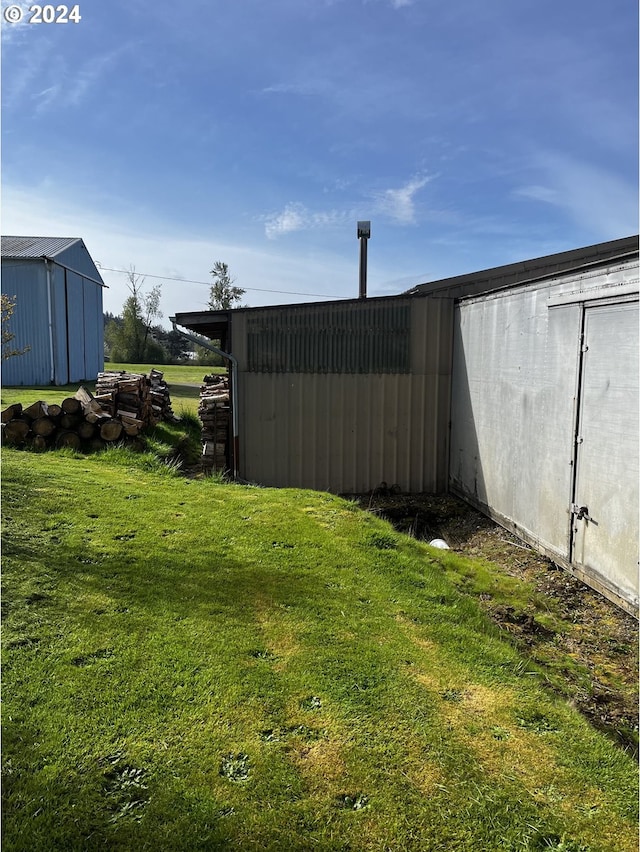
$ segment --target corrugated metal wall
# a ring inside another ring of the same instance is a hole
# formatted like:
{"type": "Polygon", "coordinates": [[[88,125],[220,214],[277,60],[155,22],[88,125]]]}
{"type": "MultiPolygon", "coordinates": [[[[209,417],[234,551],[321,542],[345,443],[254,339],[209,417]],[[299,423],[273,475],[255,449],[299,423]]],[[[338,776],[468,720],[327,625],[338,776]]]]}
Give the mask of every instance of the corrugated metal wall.
{"type": "MultiPolygon", "coordinates": [[[[7,359],[2,366],[2,382],[7,385],[61,385],[95,379],[104,362],[102,287],[91,279],[70,271],[56,262],[49,263],[52,330],[51,335],[49,329],[49,291],[45,261],[35,260],[2,260],[2,292],[16,297],[16,308],[9,327],[16,335],[16,349],[29,344],[31,350],[23,355],[7,359]]],[[[74,263],[78,263],[86,249],[69,257],[74,263]]]]}
{"type": "MultiPolygon", "coordinates": [[[[452,490],[489,512],[560,563],[578,569],[572,553],[575,518],[570,512],[574,494],[575,447],[582,364],[582,332],[585,307],[637,298],[638,264],[634,261],[590,272],[462,301],[455,310],[452,390],[450,471],[452,490]]],[[[619,472],[619,493],[624,496],[620,508],[635,556],[622,572],[627,581],[620,582],[621,572],[582,565],[583,578],[606,593],[619,594],[626,602],[637,603],[637,529],[638,525],[637,474],[638,417],[635,403],[628,465],[619,472]]],[[[629,397],[631,407],[637,398],[637,365],[627,358],[625,381],[636,389],[629,397]]],[[[628,560],[629,547],[613,538],[608,546],[614,561],[628,560]]],[[[603,473],[612,460],[603,455],[598,461],[603,473]]],[[[606,388],[603,384],[601,407],[604,403],[606,388]]],[[[636,326],[634,343],[637,350],[638,330],[636,326]]]]}
{"type": "Polygon", "coordinates": [[[405,491],[443,491],[447,484],[448,422],[451,357],[452,302],[418,297],[410,299],[371,300],[365,305],[291,306],[255,313],[266,327],[313,329],[304,336],[296,335],[296,349],[278,350],[273,337],[262,338],[260,353],[250,349],[249,336],[254,318],[251,311],[238,312],[233,318],[233,351],[239,362],[240,473],[244,478],[266,485],[315,488],[340,493],[366,492],[384,481],[389,485],[397,484],[405,491]],[[322,356],[317,347],[323,330],[332,344],[323,353],[332,358],[333,372],[303,372],[304,365],[322,356]],[[264,372],[250,369],[263,363],[265,352],[276,358],[279,372],[264,372]],[[368,332],[354,337],[354,324],[368,332]],[[334,360],[337,352],[344,352],[344,363],[334,360]],[[403,342],[396,331],[403,327],[403,342]],[[396,340],[391,347],[385,335],[396,340]]]}
{"type": "Polygon", "coordinates": [[[12,348],[21,349],[29,345],[29,351],[22,355],[9,358],[2,363],[2,382],[6,385],[48,385],[51,381],[52,374],[48,320],[48,303],[46,271],[43,262],[35,263],[28,261],[2,261],[2,292],[8,296],[16,298],[16,307],[9,324],[9,329],[15,336],[12,348]]]}

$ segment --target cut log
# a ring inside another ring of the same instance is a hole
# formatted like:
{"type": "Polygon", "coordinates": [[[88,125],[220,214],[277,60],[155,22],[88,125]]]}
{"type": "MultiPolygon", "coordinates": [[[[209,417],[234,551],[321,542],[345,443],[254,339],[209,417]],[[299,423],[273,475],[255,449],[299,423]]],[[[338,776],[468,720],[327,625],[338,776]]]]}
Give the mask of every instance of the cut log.
{"type": "Polygon", "coordinates": [[[39,451],[43,451],[49,449],[49,442],[45,436],[39,434],[35,434],[32,439],[31,444],[34,450],[39,451]]]}
{"type": "Polygon", "coordinates": [[[1,419],[2,423],[7,423],[12,420],[20,417],[22,413],[22,403],[17,403],[11,405],[7,408],[2,411],[1,415],[1,419]]]}
{"type": "Polygon", "coordinates": [[[85,419],[86,421],[94,424],[100,421],[108,419],[112,416],[110,413],[101,410],[99,411],[89,411],[85,413],[85,419]]]}
{"type": "Polygon", "coordinates": [[[61,404],[63,412],[66,414],[77,414],[81,412],[82,408],[80,400],[74,397],[70,397],[63,400],[61,404]]]}
{"type": "Polygon", "coordinates": [[[3,434],[3,438],[5,442],[11,445],[20,445],[24,443],[30,430],[30,423],[26,420],[14,419],[6,423],[3,434]]]}
{"type": "Polygon", "coordinates": [[[97,452],[106,448],[107,444],[103,439],[96,435],[90,439],[87,443],[87,449],[91,452],[97,452]]]}
{"type": "Polygon", "coordinates": [[[47,417],[48,413],[48,407],[46,402],[41,400],[36,402],[35,402],[26,408],[23,408],[22,415],[34,420],[44,417],[47,417]]]}
{"type": "Polygon", "coordinates": [[[57,433],[55,440],[55,444],[56,448],[70,448],[76,450],[81,450],[81,440],[76,432],[62,430],[57,433]]]}
{"type": "Polygon", "coordinates": [[[62,407],[58,404],[48,404],[48,414],[49,418],[55,419],[61,416],[62,412],[62,407]]]}
{"type": "Polygon", "coordinates": [[[31,428],[35,435],[43,438],[51,435],[56,429],[56,424],[49,416],[42,416],[32,421],[31,428]]]}
{"type": "Polygon", "coordinates": [[[61,416],[59,420],[61,428],[65,430],[75,430],[82,421],[82,418],[80,414],[66,414],[66,413],[61,416]]]}
{"type": "Polygon", "coordinates": [[[100,437],[104,440],[110,442],[116,441],[121,437],[123,429],[122,422],[113,418],[104,422],[100,427],[100,437]]]}
{"type": "Polygon", "coordinates": [[[83,420],[77,425],[76,430],[78,434],[81,439],[85,440],[89,439],[93,437],[96,431],[96,426],[92,423],[86,420],[83,420]]]}

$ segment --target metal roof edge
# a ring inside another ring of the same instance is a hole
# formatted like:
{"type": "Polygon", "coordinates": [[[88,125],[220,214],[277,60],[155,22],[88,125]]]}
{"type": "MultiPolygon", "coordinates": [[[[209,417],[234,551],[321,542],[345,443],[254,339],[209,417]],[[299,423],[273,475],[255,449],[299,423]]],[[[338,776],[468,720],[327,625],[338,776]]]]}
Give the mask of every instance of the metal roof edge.
{"type": "Polygon", "coordinates": [[[488,287],[483,292],[524,284],[594,265],[600,265],[638,254],[640,242],[638,234],[631,236],[531,259],[459,275],[424,283],[405,291],[405,296],[430,295],[459,287],[479,285],[486,280],[488,287]]]}
{"type": "Polygon", "coordinates": [[[3,235],[1,240],[31,240],[35,244],[42,243],[45,245],[49,242],[55,240],[61,240],[65,242],[52,251],[36,252],[32,254],[22,254],[6,253],[2,252],[2,259],[21,260],[35,259],[45,256],[49,258],[53,258],[65,251],[78,242],[82,243],[84,249],[89,253],[81,237],[51,237],[31,236],[3,235]]]}

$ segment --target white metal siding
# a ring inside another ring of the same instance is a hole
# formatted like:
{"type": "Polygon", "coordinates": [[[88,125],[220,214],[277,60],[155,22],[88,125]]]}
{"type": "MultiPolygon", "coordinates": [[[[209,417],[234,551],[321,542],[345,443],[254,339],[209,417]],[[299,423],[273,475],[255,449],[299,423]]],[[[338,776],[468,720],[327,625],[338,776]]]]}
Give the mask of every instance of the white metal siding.
{"type": "MultiPolygon", "coordinates": [[[[597,304],[597,296],[612,301],[629,298],[630,283],[637,289],[638,263],[632,261],[603,269],[462,301],[455,312],[451,421],[450,481],[452,489],[505,523],[561,563],[570,562],[571,507],[582,321],[585,304],[597,304]]],[[[637,492],[620,483],[629,498],[622,510],[629,531],[637,527],[638,505],[637,492]]],[[[592,570],[594,581],[614,584],[623,598],[629,600],[629,589],[622,589],[612,570],[609,577],[598,578],[592,570]]],[[[628,446],[637,466],[638,432],[637,415],[628,446]]],[[[609,459],[599,455],[597,463],[603,472],[609,459]]],[[[632,333],[637,348],[638,325],[632,333]]]]}

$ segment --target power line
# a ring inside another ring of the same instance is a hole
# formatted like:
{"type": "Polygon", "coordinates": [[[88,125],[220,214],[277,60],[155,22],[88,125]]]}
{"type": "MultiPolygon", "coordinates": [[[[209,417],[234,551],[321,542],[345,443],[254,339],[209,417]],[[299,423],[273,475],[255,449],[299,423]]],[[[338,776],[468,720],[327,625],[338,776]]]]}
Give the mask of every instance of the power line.
{"type": "MultiPolygon", "coordinates": [[[[330,299],[337,299],[345,297],[332,296],[325,294],[320,294],[304,292],[287,291],[250,287],[243,287],[244,290],[292,295],[311,296],[330,299]]],[[[161,276],[148,273],[139,272],[135,269],[135,274],[144,277],[154,278],[162,280],[175,281],[183,283],[191,283],[206,286],[211,286],[211,282],[207,282],[168,276],[161,276]]],[[[102,266],[98,261],[96,264],[100,270],[126,274],[130,274],[131,270],[115,269],[102,266]]]]}

